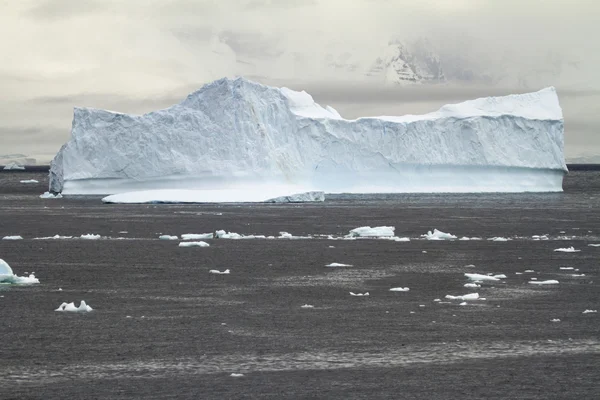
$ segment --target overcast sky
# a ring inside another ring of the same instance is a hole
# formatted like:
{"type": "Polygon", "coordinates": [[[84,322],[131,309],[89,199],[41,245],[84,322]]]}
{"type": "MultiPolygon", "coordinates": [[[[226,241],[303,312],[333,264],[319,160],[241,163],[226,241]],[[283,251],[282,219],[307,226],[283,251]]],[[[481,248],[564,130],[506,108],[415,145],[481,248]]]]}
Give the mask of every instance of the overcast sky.
{"type": "Polygon", "coordinates": [[[320,103],[333,105],[344,117],[353,118],[363,115],[397,115],[432,111],[444,104],[476,97],[523,92],[523,87],[512,86],[510,78],[503,86],[457,85],[383,88],[355,80],[346,81],[324,66],[326,54],[346,54],[355,62],[367,65],[373,61],[392,37],[410,40],[425,36],[441,51],[459,56],[481,69],[515,76],[523,71],[540,70],[547,66],[550,54],[563,63],[561,76],[538,83],[557,86],[565,115],[566,156],[600,155],[600,137],[597,133],[600,120],[600,81],[597,70],[600,65],[600,8],[596,1],[521,0],[217,0],[0,0],[0,154],[23,153],[47,162],[69,137],[73,106],[86,106],[126,112],[142,113],[176,103],[206,82],[243,71],[263,83],[306,89],[320,103]],[[258,62],[251,68],[246,66],[249,60],[258,62]]]}

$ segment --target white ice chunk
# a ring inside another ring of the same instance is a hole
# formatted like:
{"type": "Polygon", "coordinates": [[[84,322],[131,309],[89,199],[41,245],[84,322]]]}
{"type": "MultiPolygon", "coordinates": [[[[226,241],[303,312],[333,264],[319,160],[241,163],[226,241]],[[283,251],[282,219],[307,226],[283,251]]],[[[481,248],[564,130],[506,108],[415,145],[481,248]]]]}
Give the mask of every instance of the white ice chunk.
{"type": "Polygon", "coordinates": [[[237,233],[231,232],[227,232],[224,230],[218,230],[214,233],[216,238],[225,239],[239,239],[243,238],[243,236],[237,233]]]}
{"type": "Polygon", "coordinates": [[[460,300],[464,301],[469,300],[475,300],[479,299],[479,294],[477,293],[471,293],[469,294],[456,296],[448,295],[445,296],[446,299],[456,300],[460,300]]]}
{"type": "Polygon", "coordinates": [[[69,303],[64,302],[54,311],[65,312],[79,312],[77,313],[89,312],[93,310],[83,299],[80,304],[77,308],[73,302],[69,303]]]}
{"type": "Polygon", "coordinates": [[[74,237],[70,236],[62,236],[57,234],[57,235],[52,236],[48,237],[37,237],[33,239],[35,240],[62,240],[71,239],[74,237]]]}
{"type": "Polygon", "coordinates": [[[587,309],[581,313],[585,314],[592,313],[597,313],[597,310],[587,309]]]}
{"type": "Polygon", "coordinates": [[[471,288],[476,288],[481,287],[481,285],[474,283],[467,283],[463,285],[464,287],[471,288]]]}
{"type": "Polygon", "coordinates": [[[204,233],[202,234],[182,234],[181,236],[182,240],[204,240],[211,239],[215,238],[213,233],[204,233]]]}
{"type": "Polygon", "coordinates": [[[390,291],[403,292],[408,292],[410,289],[407,287],[397,287],[389,289],[390,291]]]}
{"type": "Polygon", "coordinates": [[[1,239],[3,240],[22,240],[23,238],[23,237],[16,235],[12,236],[6,236],[1,239]]]}
{"type": "Polygon", "coordinates": [[[476,281],[498,281],[501,279],[498,277],[480,274],[472,273],[465,273],[464,276],[466,276],[469,280],[476,281]]]}
{"type": "Polygon", "coordinates": [[[15,162],[10,162],[4,166],[3,170],[25,170],[25,167],[15,162]]]}
{"type": "Polygon", "coordinates": [[[425,234],[421,235],[421,237],[423,237],[427,239],[428,240],[453,240],[457,238],[457,236],[434,229],[434,231],[433,232],[429,231],[425,234]]]}
{"type": "Polygon", "coordinates": [[[505,242],[511,240],[510,238],[500,237],[494,237],[486,239],[490,241],[501,242],[505,242]]]}
{"type": "Polygon", "coordinates": [[[49,192],[42,193],[39,197],[43,199],[60,199],[63,197],[61,193],[54,194],[49,192]]]}
{"type": "Polygon", "coordinates": [[[0,282],[10,284],[25,285],[32,284],[36,284],[40,283],[39,279],[35,277],[33,273],[26,277],[18,276],[14,273],[9,264],[2,259],[0,259],[0,282]]]}
{"type": "Polygon", "coordinates": [[[325,265],[325,267],[351,267],[354,265],[339,263],[334,263],[336,262],[325,265]]]}
{"type": "Polygon", "coordinates": [[[351,296],[369,296],[369,292],[361,293],[359,293],[349,292],[351,296]]]}
{"type": "Polygon", "coordinates": [[[394,237],[395,227],[391,226],[380,226],[371,228],[370,226],[365,226],[352,229],[347,236],[352,237],[394,237]]]}
{"type": "Polygon", "coordinates": [[[215,274],[230,274],[230,270],[228,269],[221,271],[212,269],[208,271],[210,272],[208,273],[215,274]]]}
{"type": "Polygon", "coordinates": [[[89,240],[96,240],[101,239],[101,235],[97,234],[83,234],[79,237],[82,239],[89,240]]]}
{"type": "Polygon", "coordinates": [[[467,305],[467,302],[462,302],[458,305],[463,306],[467,305]]]}
{"type": "Polygon", "coordinates": [[[230,376],[235,378],[244,377],[244,374],[238,373],[231,373],[230,376]]]}
{"type": "Polygon", "coordinates": [[[305,304],[300,307],[302,308],[314,308],[314,305],[305,304]]]}
{"type": "Polygon", "coordinates": [[[321,202],[325,201],[325,196],[323,191],[311,191],[289,195],[277,197],[265,200],[264,202],[269,203],[298,203],[317,202],[321,202]]]}
{"type": "Polygon", "coordinates": [[[25,184],[34,184],[39,183],[38,181],[33,179],[28,179],[30,180],[21,180],[20,183],[25,184]]]}
{"type": "Polygon", "coordinates": [[[160,238],[158,239],[163,240],[178,240],[179,238],[178,236],[174,235],[175,236],[169,235],[162,235],[158,237],[160,238]]]}
{"type": "Polygon", "coordinates": [[[207,247],[211,246],[207,243],[203,241],[200,241],[196,242],[181,242],[179,243],[179,247],[207,247]]]}
{"type": "Polygon", "coordinates": [[[555,280],[551,280],[539,281],[535,280],[534,282],[533,280],[528,282],[531,284],[542,285],[560,284],[559,283],[559,281],[555,280]]]}
{"type": "Polygon", "coordinates": [[[554,249],[555,252],[580,252],[581,250],[576,249],[573,247],[570,247],[566,248],[562,248],[554,249]]]}
{"type": "Polygon", "coordinates": [[[552,319],[551,322],[560,322],[561,320],[556,318],[554,319],[552,319]]]}
{"type": "Polygon", "coordinates": [[[593,247],[600,247],[600,244],[588,244],[588,246],[593,247]]]}
{"type": "Polygon", "coordinates": [[[493,277],[501,279],[505,279],[508,277],[504,274],[496,274],[498,275],[493,275],[493,277]]]}
{"type": "Polygon", "coordinates": [[[559,267],[560,270],[574,270],[574,267],[559,267]]]}

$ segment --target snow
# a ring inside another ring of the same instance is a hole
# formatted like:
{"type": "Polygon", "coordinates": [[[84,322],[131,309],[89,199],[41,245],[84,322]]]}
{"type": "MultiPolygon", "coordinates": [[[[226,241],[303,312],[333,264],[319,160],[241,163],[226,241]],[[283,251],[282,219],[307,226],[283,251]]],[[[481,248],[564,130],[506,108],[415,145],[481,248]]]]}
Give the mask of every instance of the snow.
{"type": "Polygon", "coordinates": [[[452,240],[457,238],[457,236],[434,229],[433,233],[429,230],[427,234],[420,235],[423,237],[427,239],[428,240],[452,240]]]}
{"type": "Polygon", "coordinates": [[[63,197],[61,193],[54,194],[49,192],[46,192],[39,196],[39,197],[43,199],[59,199],[63,197]]]}
{"type": "Polygon", "coordinates": [[[476,281],[500,281],[500,278],[495,276],[485,275],[473,273],[465,273],[464,276],[466,276],[469,280],[476,281]]]}
{"type": "Polygon", "coordinates": [[[370,226],[365,226],[352,229],[347,236],[350,237],[373,237],[377,238],[382,237],[394,237],[395,227],[391,226],[380,226],[371,228],[370,226]]]}
{"type": "Polygon", "coordinates": [[[471,293],[469,294],[456,296],[448,295],[445,296],[446,299],[457,300],[465,301],[468,300],[475,300],[479,299],[479,294],[477,293],[471,293]]]}
{"type": "Polygon", "coordinates": [[[211,239],[215,238],[213,233],[204,233],[202,234],[182,234],[181,236],[182,240],[204,240],[211,239]]]}
{"type": "Polygon", "coordinates": [[[401,292],[408,292],[410,289],[407,287],[397,287],[389,289],[390,291],[401,292]]]}
{"type": "Polygon", "coordinates": [[[327,267],[351,267],[354,265],[339,263],[337,263],[333,262],[335,263],[331,263],[327,265],[325,266],[327,267]]]}
{"type": "Polygon", "coordinates": [[[200,190],[178,189],[162,189],[124,192],[107,196],[102,199],[103,203],[118,204],[140,204],[149,203],[153,204],[204,203],[254,203],[259,202],[282,203],[296,203],[325,201],[323,192],[304,192],[301,187],[286,185],[266,185],[254,184],[249,186],[242,186],[237,189],[204,189],[200,190]],[[303,193],[295,193],[299,191],[303,193]]]}
{"type": "Polygon", "coordinates": [[[33,179],[28,179],[30,180],[21,180],[20,183],[25,184],[34,184],[39,183],[38,181],[33,179]]]}
{"type": "Polygon", "coordinates": [[[79,237],[82,239],[89,240],[96,240],[101,239],[101,235],[95,234],[83,234],[79,237]]]}
{"type": "Polygon", "coordinates": [[[559,284],[559,281],[555,280],[546,280],[544,281],[529,281],[530,284],[543,285],[559,284]]]}
{"type": "Polygon", "coordinates": [[[75,108],[70,139],[58,152],[51,164],[49,188],[51,192],[70,194],[109,194],[162,189],[183,189],[204,191],[201,201],[211,201],[210,196],[228,201],[261,201],[300,192],[319,191],[330,193],[469,192],[562,191],[562,179],[567,170],[563,155],[564,139],[563,116],[555,89],[547,88],[534,93],[483,98],[446,106],[435,112],[419,116],[389,117],[368,117],[351,120],[343,119],[334,109],[317,105],[307,93],[265,86],[242,78],[232,79],[224,78],[206,85],[172,107],[142,115],[131,115],[89,108],[75,108]],[[210,191],[237,191],[236,199],[226,194],[217,195],[210,191]],[[296,188],[275,194],[285,184],[296,188]]]}
{"type": "Polygon", "coordinates": [[[200,241],[196,242],[180,242],[178,246],[181,247],[207,247],[211,246],[207,243],[203,241],[200,241]]]}
{"type": "Polygon", "coordinates": [[[12,236],[6,236],[1,239],[3,240],[20,240],[24,239],[20,236],[16,235],[12,236]]]}
{"type": "Polygon", "coordinates": [[[359,293],[349,292],[351,296],[369,296],[369,292],[361,293],[359,293]]]}
{"type": "Polygon", "coordinates": [[[562,248],[554,249],[555,252],[579,252],[582,250],[578,250],[573,247],[568,247],[570,248],[562,248]]]}
{"type": "Polygon", "coordinates": [[[210,272],[208,273],[215,274],[230,274],[230,270],[228,269],[227,269],[223,271],[215,270],[216,269],[212,269],[208,271],[210,272]]]}
{"type": "Polygon", "coordinates": [[[93,310],[92,307],[88,306],[84,300],[82,300],[79,307],[78,306],[77,308],[73,302],[69,303],[64,302],[54,311],[63,312],[76,312],[81,313],[86,312],[90,312],[93,310]]]}
{"type": "Polygon", "coordinates": [[[175,236],[169,235],[161,235],[160,237],[159,235],[159,240],[178,240],[179,238],[178,236],[174,235],[175,236]]]}
{"type": "Polygon", "coordinates": [[[597,313],[597,310],[587,309],[581,313],[584,313],[582,314],[593,313],[597,313]]]}

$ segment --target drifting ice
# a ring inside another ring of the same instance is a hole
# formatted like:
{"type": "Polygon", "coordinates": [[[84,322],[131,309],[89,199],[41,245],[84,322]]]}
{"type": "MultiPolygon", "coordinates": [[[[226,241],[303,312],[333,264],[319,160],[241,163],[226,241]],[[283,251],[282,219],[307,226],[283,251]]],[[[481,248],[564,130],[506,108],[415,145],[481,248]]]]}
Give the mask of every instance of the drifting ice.
{"type": "Polygon", "coordinates": [[[51,164],[49,189],[51,193],[78,194],[110,194],[155,189],[246,190],[248,198],[254,193],[269,194],[274,187],[291,186],[287,194],[312,191],[364,193],[395,192],[493,192],[562,191],[562,179],[567,170],[563,153],[563,117],[556,90],[551,87],[532,93],[478,99],[442,107],[438,111],[423,115],[369,117],[352,120],[343,119],[332,107],[323,108],[307,93],[265,86],[242,78],[232,79],[224,78],[206,85],[172,107],[142,115],[130,115],[89,108],[75,108],[70,139],[57,154],[51,164]]]}
{"type": "Polygon", "coordinates": [[[453,240],[457,238],[457,236],[434,229],[434,231],[433,232],[429,231],[425,234],[421,235],[421,237],[423,237],[427,239],[428,240],[453,240]]]}
{"type": "Polygon", "coordinates": [[[65,312],[89,312],[93,310],[92,307],[88,306],[84,300],[82,300],[79,307],[76,307],[74,303],[73,302],[69,303],[64,302],[54,311],[65,312]]]}
{"type": "Polygon", "coordinates": [[[16,275],[8,264],[2,259],[0,259],[0,282],[4,283],[25,285],[32,284],[40,283],[39,279],[35,277],[33,273],[26,277],[16,275]]]}

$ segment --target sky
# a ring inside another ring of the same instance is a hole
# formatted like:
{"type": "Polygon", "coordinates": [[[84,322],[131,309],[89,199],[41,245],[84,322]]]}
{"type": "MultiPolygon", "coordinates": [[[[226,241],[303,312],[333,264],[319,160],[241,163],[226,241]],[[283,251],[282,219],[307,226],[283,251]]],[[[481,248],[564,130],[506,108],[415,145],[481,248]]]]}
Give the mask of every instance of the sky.
{"type": "Polygon", "coordinates": [[[0,154],[22,153],[47,163],[69,138],[73,107],[85,106],[139,114],[179,103],[188,93],[217,78],[241,74],[267,84],[308,91],[321,105],[330,104],[346,118],[373,115],[397,115],[434,111],[442,105],[477,97],[534,91],[550,84],[557,87],[565,119],[565,156],[600,156],[600,79],[598,73],[600,62],[600,8],[595,1],[521,0],[217,0],[0,0],[0,127],[0,154]],[[484,72],[506,77],[498,84],[453,82],[436,86],[391,87],[361,80],[360,75],[340,74],[326,66],[331,57],[366,67],[382,54],[388,42],[396,37],[404,41],[427,38],[441,54],[484,72]],[[527,87],[517,84],[525,72],[535,77],[527,87]],[[550,65],[561,70],[559,75],[542,74],[550,65]]]}

